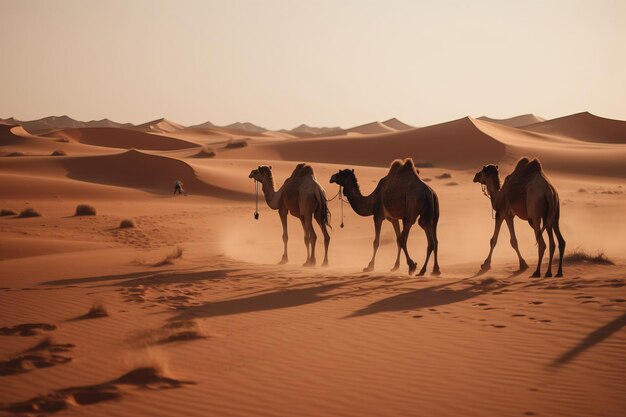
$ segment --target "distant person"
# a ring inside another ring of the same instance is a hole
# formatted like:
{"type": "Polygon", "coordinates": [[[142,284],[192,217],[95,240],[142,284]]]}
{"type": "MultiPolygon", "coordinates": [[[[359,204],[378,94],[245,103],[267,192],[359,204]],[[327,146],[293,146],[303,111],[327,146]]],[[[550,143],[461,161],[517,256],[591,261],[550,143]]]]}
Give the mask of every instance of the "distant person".
{"type": "Polygon", "coordinates": [[[187,195],[184,192],[183,185],[182,181],[176,179],[175,184],[174,194],[183,194],[187,195]]]}

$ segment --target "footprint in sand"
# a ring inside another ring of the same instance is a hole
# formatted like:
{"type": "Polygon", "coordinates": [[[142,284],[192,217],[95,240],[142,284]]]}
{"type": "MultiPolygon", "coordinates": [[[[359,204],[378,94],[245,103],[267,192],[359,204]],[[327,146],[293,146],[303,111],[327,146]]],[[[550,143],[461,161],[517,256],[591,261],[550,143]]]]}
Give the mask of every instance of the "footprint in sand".
{"type": "Polygon", "coordinates": [[[528,303],[534,305],[539,305],[543,304],[543,301],[532,301],[528,303]]]}
{"type": "Polygon", "coordinates": [[[4,335],[6,336],[11,335],[28,336],[32,336],[40,334],[44,331],[52,331],[56,329],[56,325],[49,324],[45,323],[28,323],[24,324],[18,325],[11,327],[4,327],[0,328],[0,335],[4,335]]]}
{"type": "Polygon", "coordinates": [[[539,320],[539,322],[544,323],[548,323],[552,322],[552,320],[546,319],[541,319],[543,320],[539,320]]]}
{"type": "Polygon", "coordinates": [[[526,315],[524,314],[515,314],[511,315],[511,317],[526,317],[526,315]]]}
{"type": "Polygon", "coordinates": [[[595,300],[587,300],[585,301],[584,301],[580,304],[589,304],[591,303],[596,304],[600,304],[600,302],[595,300]]]}
{"type": "Polygon", "coordinates": [[[61,355],[59,353],[69,352],[76,345],[70,344],[56,344],[48,337],[36,345],[5,361],[0,361],[0,375],[14,375],[31,371],[35,369],[52,367],[61,364],[70,362],[73,358],[61,355]]]}
{"type": "Polygon", "coordinates": [[[615,298],[617,299],[612,299],[609,301],[613,302],[622,303],[626,301],[625,299],[619,298],[615,298]]]}
{"type": "Polygon", "coordinates": [[[474,306],[479,306],[481,307],[490,305],[487,303],[480,302],[482,303],[475,303],[474,306]]]}
{"type": "Polygon", "coordinates": [[[573,298],[580,299],[591,299],[595,298],[594,296],[586,295],[580,295],[573,298]]]}

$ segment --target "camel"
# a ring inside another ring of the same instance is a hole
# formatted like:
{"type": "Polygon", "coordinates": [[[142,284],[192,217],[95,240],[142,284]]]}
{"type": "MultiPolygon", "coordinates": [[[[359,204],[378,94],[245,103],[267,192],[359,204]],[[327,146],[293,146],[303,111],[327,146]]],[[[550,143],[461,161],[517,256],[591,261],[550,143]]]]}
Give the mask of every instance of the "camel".
{"type": "Polygon", "coordinates": [[[374,191],[368,196],[362,195],[353,169],[342,169],[330,178],[330,183],[336,183],[342,187],[349,203],[356,213],[362,216],[373,216],[375,233],[372,258],[368,266],[363,271],[368,272],[374,269],[376,255],[380,241],[380,234],[382,222],[386,219],[392,223],[396,234],[398,250],[395,264],[392,271],[398,270],[399,265],[400,251],[403,250],[409,267],[409,274],[413,274],[416,269],[416,264],[409,255],[407,248],[407,241],[410,230],[417,219],[419,225],[423,228],[428,242],[425,262],[418,275],[424,276],[430,256],[434,251],[434,263],[432,275],[439,275],[438,254],[438,243],[436,231],[439,217],[439,202],[436,193],[420,179],[412,159],[408,158],[404,160],[397,160],[393,162],[387,175],[379,181],[374,191]],[[403,228],[401,233],[398,220],[402,220],[403,228]]]}
{"type": "Polygon", "coordinates": [[[547,229],[550,247],[549,262],[545,277],[552,277],[552,263],[555,250],[554,233],[558,239],[560,256],[557,277],[563,277],[562,267],[563,255],[566,243],[561,234],[559,226],[560,210],[558,193],[545,176],[540,161],[524,157],[519,160],[513,172],[506,178],[501,188],[498,165],[486,165],[474,176],[474,182],[483,184],[483,190],[490,199],[492,207],[495,212],[495,227],[493,235],[490,241],[490,249],[489,254],[480,268],[484,271],[490,269],[492,254],[497,242],[498,236],[502,222],[506,221],[510,234],[510,242],[518,257],[520,271],[527,269],[527,264],[520,253],[514,227],[514,216],[527,220],[534,230],[538,248],[538,261],[537,268],[531,277],[540,277],[541,263],[546,247],[542,232],[547,229]]]}
{"type": "Polygon", "coordinates": [[[260,166],[249,174],[249,177],[261,183],[266,202],[271,209],[278,210],[282,225],[283,233],[284,252],[280,264],[288,263],[287,245],[288,241],[287,224],[287,215],[290,214],[300,219],[304,232],[304,240],[307,250],[307,259],[303,266],[315,266],[316,262],[315,251],[317,236],[313,228],[313,217],[318,223],[324,236],[324,246],[325,252],[322,266],[328,266],[328,249],[330,241],[330,236],[327,229],[329,222],[329,213],[325,192],[321,185],[317,182],[312,167],[303,163],[297,165],[290,177],[286,179],[283,185],[279,190],[275,190],[273,175],[270,166],[260,166]]]}

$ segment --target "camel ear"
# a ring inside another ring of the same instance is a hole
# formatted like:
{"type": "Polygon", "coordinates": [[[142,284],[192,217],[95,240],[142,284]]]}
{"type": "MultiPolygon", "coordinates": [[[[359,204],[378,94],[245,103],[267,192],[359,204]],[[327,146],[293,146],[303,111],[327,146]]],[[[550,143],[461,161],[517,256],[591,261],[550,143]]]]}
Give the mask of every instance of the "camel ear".
{"type": "Polygon", "coordinates": [[[354,173],[354,169],[351,169],[351,172],[354,173]]]}
{"type": "Polygon", "coordinates": [[[261,168],[261,166],[258,166],[258,170],[262,169],[261,168]]]}
{"type": "Polygon", "coordinates": [[[270,171],[272,168],[272,166],[269,166],[270,171]]]}
{"type": "Polygon", "coordinates": [[[497,165],[495,165],[496,170],[500,169],[499,168],[499,166],[497,165]]]}

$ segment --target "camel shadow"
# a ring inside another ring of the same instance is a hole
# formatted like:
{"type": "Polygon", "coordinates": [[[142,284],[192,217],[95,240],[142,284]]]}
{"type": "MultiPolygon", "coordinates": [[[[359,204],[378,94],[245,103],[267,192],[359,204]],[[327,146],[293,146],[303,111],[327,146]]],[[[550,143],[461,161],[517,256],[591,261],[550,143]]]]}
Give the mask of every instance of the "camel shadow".
{"type": "Polygon", "coordinates": [[[356,311],[345,318],[350,318],[375,314],[379,313],[412,310],[416,310],[424,308],[431,308],[460,302],[501,289],[510,285],[506,282],[485,280],[482,282],[473,282],[463,288],[457,289],[448,288],[455,284],[460,284],[471,278],[466,278],[457,281],[419,289],[392,296],[375,302],[362,309],[356,311]]]}
{"type": "Polygon", "coordinates": [[[550,367],[560,367],[569,363],[582,353],[599,343],[600,343],[621,329],[626,325],[626,312],[624,314],[590,333],[575,346],[565,352],[553,361],[550,365],[550,367]]]}
{"type": "Polygon", "coordinates": [[[186,320],[196,318],[206,318],[280,309],[310,304],[326,300],[333,297],[327,293],[340,287],[343,284],[338,283],[298,289],[289,289],[228,300],[213,302],[208,302],[198,306],[187,307],[183,312],[170,318],[169,321],[175,321],[186,320]]]}
{"type": "Polygon", "coordinates": [[[155,271],[148,271],[133,273],[82,278],[64,279],[44,282],[38,285],[60,286],[67,285],[75,285],[89,283],[103,283],[94,287],[110,286],[125,287],[131,287],[141,285],[163,285],[201,281],[208,280],[217,280],[225,278],[229,273],[238,271],[238,269],[224,269],[201,271],[194,270],[180,271],[169,270],[155,271]],[[112,284],[107,281],[117,281],[112,284]]]}

